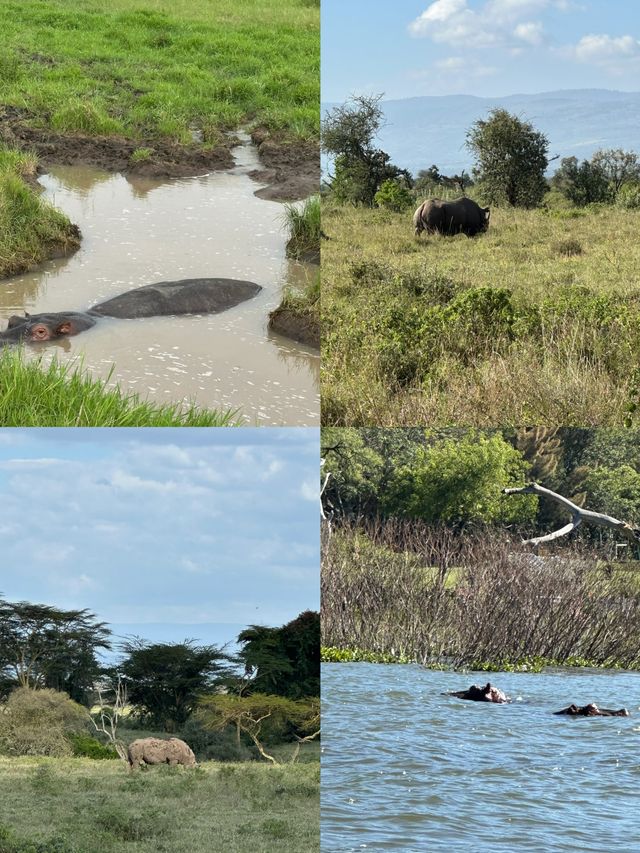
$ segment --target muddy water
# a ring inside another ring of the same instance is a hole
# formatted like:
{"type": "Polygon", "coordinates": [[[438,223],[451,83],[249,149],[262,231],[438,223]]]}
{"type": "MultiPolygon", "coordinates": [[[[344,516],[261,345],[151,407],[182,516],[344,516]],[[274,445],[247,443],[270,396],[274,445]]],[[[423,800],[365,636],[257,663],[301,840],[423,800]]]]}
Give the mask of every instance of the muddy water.
{"type": "Polygon", "coordinates": [[[28,358],[41,354],[67,362],[81,357],[90,373],[106,378],[113,369],[110,382],[160,402],[190,401],[205,407],[240,409],[241,417],[250,424],[312,425],[319,423],[319,353],[267,331],[267,315],[279,302],[285,282],[299,283],[316,274],[314,267],[286,260],[282,205],[254,197],[259,185],[246,174],[260,165],[253,147],[246,144],[234,150],[236,167],[228,172],[166,182],[103,172],[89,167],[57,167],[41,179],[46,197],[78,224],[83,234],[82,249],[71,258],[51,261],[36,272],[5,280],[0,288],[0,319],[14,313],[85,309],[98,302],[137,287],[157,281],[204,277],[225,277],[252,280],[265,288],[256,298],[219,315],[150,318],[141,320],[101,320],[92,330],[59,343],[28,347],[28,358]]]}

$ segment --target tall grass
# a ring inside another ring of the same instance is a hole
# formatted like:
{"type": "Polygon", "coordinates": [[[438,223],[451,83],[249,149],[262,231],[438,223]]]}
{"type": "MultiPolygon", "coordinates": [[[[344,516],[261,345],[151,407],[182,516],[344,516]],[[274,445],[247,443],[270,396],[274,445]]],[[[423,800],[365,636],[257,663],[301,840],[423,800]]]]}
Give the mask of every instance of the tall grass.
{"type": "Polygon", "coordinates": [[[27,110],[30,120],[68,132],[120,134],[140,138],[166,138],[189,143],[196,129],[209,139],[215,130],[262,125],[294,138],[319,139],[319,4],[289,0],[145,0],[87,0],[79,5],[75,0],[9,0],[0,4],[0,31],[3,35],[0,68],[0,101],[27,110]]]}
{"type": "Polygon", "coordinates": [[[37,191],[27,181],[35,182],[37,163],[35,156],[14,151],[0,144],[0,278],[15,274],[35,266],[54,254],[67,254],[79,247],[79,233],[65,215],[40,198],[37,191]]]}
{"type": "Polygon", "coordinates": [[[36,426],[232,426],[237,424],[236,413],[197,409],[194,405],[184,408],[177,404],[158,404],[146,401],[135,394],[129,394],[117,389],[109,389],[103,381],[91,378],[80,366],[62,365],[55,361],[44,367],[39,359],[25,360],[19,347],[0,347],[0,426],[36,426]]]}
{"type": "Polygon", "coordinates": [[[319,194],[306,199],[302,205],[290,204],[285,204],[283,218],[288,231],[287,256],[305,260],[310,260],[316,263],[320,263],[321,219],[321,207],[319,194]]]}
{"type": "Polygon", "coordinates": [[[478,238],[430,236],[414,238],[409,214],[331,206],[323,207],[323,228],[330,238],[323,246],[323,420],[324,424],[397,426],[430,423],[484,426],[529,423],[563,423],[569,425],[620,425],[637,379],[640,351],[640,248],[634,236],[640,224],[640,213],[606,208],[568,217],[552,211],[493,211],[490,231],[478,238]]]}
{"type": "Polygon", "coordinates": [[[120,761],[92,761],[88,759],[0,759],[0,850],[10,853],[87,853],[91,851],[154,853],[161,850],[182,853],[219,849],[232,853],[272,853],[276,850],[304,853],[319,849],[319,762],[273,767],[255,763],[239,764],[204,763],[194,770],[162,766],[131,774],[120,761]]]}
{"type": "Polygon", "coordinates": [[[540,558],[506,535],[490,530],[461,534],[416,522],[386,521],[360,527],[346,524],[324,534],[321,576],[323,645],[430,663],[445,663],[456,667],[503,663],[538,658],[562,663],[576,658],[602,665],[640,667],[640,588],[632,573],[605,568],[592,549],[561,549],[556,556],[540,558]]]}

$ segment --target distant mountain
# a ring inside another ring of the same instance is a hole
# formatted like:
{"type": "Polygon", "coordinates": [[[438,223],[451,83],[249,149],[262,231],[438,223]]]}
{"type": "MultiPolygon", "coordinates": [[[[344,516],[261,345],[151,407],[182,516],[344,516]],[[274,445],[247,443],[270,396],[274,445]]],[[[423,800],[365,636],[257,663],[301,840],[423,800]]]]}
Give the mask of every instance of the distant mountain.
{"type": "MultiPolygon", "coordinates": [[[[518,94],[497,98],[484,98],[472,96],[427,96],[381,102],[387,123],[378,136],[379,146],[391,155],[392,162],[415,173],[435,163],[444,174],[456,173],[463,169],[470,170],[473,161],[465,146],[466,133],[473,122],[486,116],[490,109],[497,107],[505,109],[529,121],[549,138],[549,156],[588,158],[599,148],[619,148],[640,151],[640,92],[624,92],[585,89],[549,92],[538,94],[518,94]]],[[[335,104],[325,104],[322,113],[331,108],[335,104]]],[[[558,162],[553,162],[549,170],[554,171],[558,162]]]]}

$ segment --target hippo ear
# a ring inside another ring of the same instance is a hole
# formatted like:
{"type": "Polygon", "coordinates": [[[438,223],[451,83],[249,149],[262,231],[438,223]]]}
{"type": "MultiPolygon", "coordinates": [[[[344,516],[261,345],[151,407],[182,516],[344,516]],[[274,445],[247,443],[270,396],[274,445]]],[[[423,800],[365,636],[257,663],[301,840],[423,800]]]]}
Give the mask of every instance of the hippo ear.
{"type": "Polygon", "coordinates": [[[59,336],[73,334],[73,326],[71,321],[67,320],[59,324],[55,329],[55,334],[59,336]]]}

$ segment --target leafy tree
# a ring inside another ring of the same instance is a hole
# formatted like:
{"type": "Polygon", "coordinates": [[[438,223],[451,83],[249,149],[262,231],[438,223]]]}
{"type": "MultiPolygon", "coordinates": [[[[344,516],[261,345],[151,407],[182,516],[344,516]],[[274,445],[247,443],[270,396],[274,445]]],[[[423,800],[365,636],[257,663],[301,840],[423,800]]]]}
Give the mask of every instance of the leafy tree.
{"type": "Polygon", "coordinates": [[[545,173],[548,163],[548,141],[545,135],[535,130],[531,123],[522,120],[503,109],[493,109],[488,118],[476,121],[467,134],[467,146],[476,157],[474,178],[482,183],[482,193],[491,204],[523,207],[535,207],[540,203],[547,188],[545,173]]]}
{"type": "Polygon", "coordinates": [[[163,643],[149,644],[138,638],[124,643],[123,649],[127,656],[116,669],[121,676],[131,703],[139,707],[152,724],[160,726],[166,731],[174,731],[184,724],[194,708],[199,696],[212,690],[230,671],[231,657],[215,646],[197,646],[191,641],[186,640],[182,643],[163,643]]]}
{"type": "Polygon", "coordinates": [[[320,695],[320,618],[318,613],[306,610],[295,619],[279,628],[252,625],[239,634],[238,641],[243,647],[237,658],[244,664],[251,692],[266,693],[287,697],[292,699],[320,695]]]}
{"type": "Polygon", "coordinates": [[[621,149],[608,149],[595,152],[591,160],[592,165],[603,173],[611,188],[614,198],[617,196],[622,186],[627,183],[634,183],[640,181],[640,164],[637,153],[633,151],[625,151],[621,149]]]}
{"type": "Polygon", "coordinates": [[[334,157],[334,176],[330,183],[331,193],[335,199],[341,202],[359,203],[372,206],[376,193],[385,180],[403,177],[409,185],[411,178],[409,172],[391,164],[389,155],[374,146],[373,142],[383,120],[383,113],[379,103],[383,95],[372,96],[362,95],[353,97],[350,102],[336,107],[328,113],[323,123],[322,134],[322,149],[334,157]]]}
{"type": "Polygon", "coordinates": [[[601,512],[624,520],[632,524],[637,524],[640,520],[640,473],[628,464],[624,464],[616,468],[601,466],[590,469],[584,480],[584,487],[587,494],[585,505],[597,512],[601,512]]]}
{"type": "Polygon", "coordinates": [[[420,518],[428,522],[441,522],[459,524],[471,522],[492,523],[530,523],[535,517],[537,502],[535,497],[528,495],[520,496],[518,506],[512,505],[501,493],[502,487],[523,484],[529,467],[520,453],[499,434],[489,435],[468,432],[458,437],[439,440],[417,450],[414,463],[400,470],[387,498],[386,509],[389,514],[420,518]]]}
{"type": "Polygon", "coordinates": [[[110,649],[110,632],[105,623],[95,622],[95,615],[86,610],[65,611],[50,606],[21,602],[13,603],[0,599],[0,671],[3,683],[31,687],[46,687],[66,692],[73,700],[86,703],[93,684],[102,669],[96,656],[98,649],[110,649]]]}
{"type": "Polygon", "coordinates": [[[582,206],[596,202],[604,202],[610,199],[610,191],[609,182],[605,173],[600,166],[590,161],[584,160],[580,165],[576,157],[568,157],[561,160],[560,166],[551,179],[551,185],[556,188],[575,205],[582,206]]]}
{"type": "Polygon", "coordinates": [[[383,466],[383,457],[365,443],[363,435],[359,430],[351,428],[325,428],[322,432],[322,443],[321,452],[325,462],[322,472],[322,476],[330,475],[322,498],[328,515],[336,512],[342,515],[366,515],[376,511],[379,499],[379,481],[383,466]]]}

